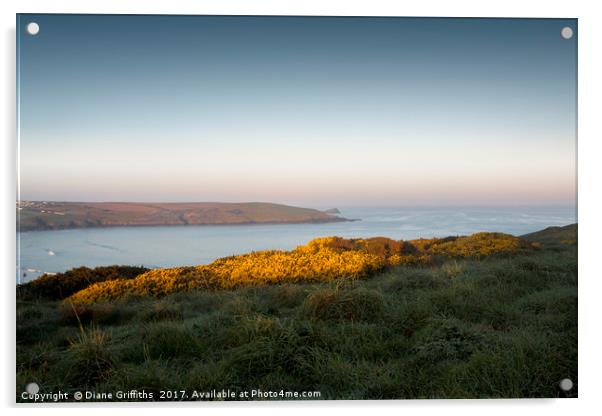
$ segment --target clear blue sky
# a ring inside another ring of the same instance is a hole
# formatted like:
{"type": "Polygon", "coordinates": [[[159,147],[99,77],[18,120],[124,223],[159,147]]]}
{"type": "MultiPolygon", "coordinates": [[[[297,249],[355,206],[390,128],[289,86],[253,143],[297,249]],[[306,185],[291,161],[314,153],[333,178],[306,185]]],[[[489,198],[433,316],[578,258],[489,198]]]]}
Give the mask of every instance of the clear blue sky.
{"type": "Polygon", "coordinates": [[[571,19],[461,19],[57,15],[21,15],[17,17],[19,82],[20,188],[21,199],[90,201],[268,201],[310,206],[429,204],[575,204],[575,181],[577,20],[571,19]],[[24,29],[31,20],[40,24],[40,34],[30,37],[24,29]],[[559,35],[564,26],[572,27],[576,36],[568,40],[559,35]]]}

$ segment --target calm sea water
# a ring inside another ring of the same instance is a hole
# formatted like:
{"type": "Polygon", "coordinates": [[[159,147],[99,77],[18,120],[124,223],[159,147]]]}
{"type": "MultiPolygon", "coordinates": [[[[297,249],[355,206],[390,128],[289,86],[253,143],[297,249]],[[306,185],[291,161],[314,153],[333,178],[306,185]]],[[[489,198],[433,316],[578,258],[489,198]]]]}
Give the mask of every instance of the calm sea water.
{"type": "Polygon", "coordinates": [[[94,266],[118,264],[141,265],[151,268],[202,264],[224,256],[266,249],[291,249],[316,237],[325,236],[358,237],[384,236],[396,239],[411,239],[421,237],[440,237],[452,235],[465,235],[480,231],[495,231],[521,235],[555,225],[566,225],[577,221],[574,207],[452,208],[340,208],[342,216],[361,220],[354,222],[315,224],[241,225],[213,226],[167,226],[100,228],[48,231],[24,232],[17,235],[17,281],[26,282],[45,272],[61,272],[77,266],[94,266]]]}

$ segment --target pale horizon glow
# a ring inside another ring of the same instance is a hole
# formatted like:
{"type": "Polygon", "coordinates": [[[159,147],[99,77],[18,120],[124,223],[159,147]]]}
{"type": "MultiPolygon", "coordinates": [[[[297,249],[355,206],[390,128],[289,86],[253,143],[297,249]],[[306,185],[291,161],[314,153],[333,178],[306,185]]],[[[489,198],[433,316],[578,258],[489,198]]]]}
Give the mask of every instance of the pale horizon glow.
{"type": "Polygon", "coordinates": [[[313,207],[399,205],[576,205],[576,19],[437,19],[277,18],[141,16],[19,15],[19,79],[20,199],[67,201],[195,202],[209,201],[238,202],[261,201],[313,207]],[[41,25],[40,34],[28,37],[23,28],[33,19],[41,25]],[[575,34],[570,40],[560,37],[560,28],[570,26],[575,34]]]}

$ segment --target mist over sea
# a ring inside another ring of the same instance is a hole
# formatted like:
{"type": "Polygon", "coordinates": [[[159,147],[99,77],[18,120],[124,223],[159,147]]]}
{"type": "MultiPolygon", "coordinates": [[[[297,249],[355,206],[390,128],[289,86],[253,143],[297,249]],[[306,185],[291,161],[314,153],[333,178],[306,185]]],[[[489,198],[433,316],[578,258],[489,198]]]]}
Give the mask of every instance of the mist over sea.
{"type": "Polygon", "coordinates": [[[26,282],[45,272],[62,272],[74,267],[85,266],[91,267],[116,264],[131,265],[143,265],[150,268],[195,265],[210,262],[220,257],[268,249],[279,249],[288,250],[306,243],[313,238],[326,236],[357,237],[385,236],[395,239],[408,239],[465,235],[481,231],[493,231],[521,235],[551,226],[560,226],[577,222],[576,211],[573,206],[555,207],[522,207],[432,208],[424,207],[339,208],[343,217],[360,221],[317,224],[224,225],[216,226],[167,226],[96,228],[50,231],[40,231],[17,233],[17,282],[26,282]]]}

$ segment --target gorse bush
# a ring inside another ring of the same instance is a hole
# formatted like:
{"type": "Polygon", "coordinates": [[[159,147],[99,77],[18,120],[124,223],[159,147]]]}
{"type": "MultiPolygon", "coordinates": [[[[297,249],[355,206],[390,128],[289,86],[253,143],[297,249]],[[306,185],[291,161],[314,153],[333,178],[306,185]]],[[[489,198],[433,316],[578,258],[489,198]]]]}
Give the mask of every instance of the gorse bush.
{"type": "Polygon", "coordinates": [[[473,257],[478,258],[494,254],[503,253],[512,253],[529,249],[537,248],[537,246],[525,240],[507,234],[497,233],[481,232],[469,236],[450,239],[434,239],[427,249],[428,253],[433,254],[441,254],[452,257],[473,257]]]}
{"type": "Polygon", "coordinates": [[[271,283],[280,283],[306,281],[330,281],[341,278],[354,279],[367,276],[385,267],[387,262],[374,255],[357,251],[347,251],[338,253],[328,248],[315,251],[295,250],[290,252],[276,251],[266,251],[219,259],[210,264],[195,267],[152,270],[130,280],[115,280],[96,283],[68,298],[72,303],[89,303],[128,298],[134,296],[162,296],[176,292],[203,289],[209,290],[218,289],[230,289],[241,286],[271,283]]]}
{"type": "Polygon", "coordinates": [[[430,264],[432,261],[432,257],[425,253],[419,252],[417,248],[413,245],[411,241],[395,240],[383,237],[376,237],[365,239],[346,239],[339,237],[326,237],[312,240],[307,245],[297,248],[297,250],[303,250],[312,253],[316,253],[326,249],[341,253],[351,251],[377,256],[382,261],[388,265],[407,264],[405,265],[418,264],[430,264]]]}
{"type": "Polygon", "coordinates": [[[306,245],[299,247],[298,250],[314,251],[315,252],[327,248],[337,252],[354,251],[358,251],[376,255],[383,259],[387,259],[394,255],[401,255],[414,254],[418,251],[410,242],[399,240],[394,240],[384,237],[376,237],[365,239],[346,239],[339,237],[325,237],[312,240],[306,245]]]}
{"type": "Polygon", "coordinates": [[[92,303],[141,296],[161,297],[179,291],[229,289],[250,285],[307,282],[352,281],[369,276],[389,266],[398,265],[431,264],[435,256],[464,257],[481,257],[499,253],[509,253],[533,248],[532,244],[511,235],[496,233],[479,233],[468,237],[454,237],[426,240],[398,241],[382,237],[363,239],[345,239],[338,237],[317,238],[291,251],[281,251],[271,250],[221,258],[207,265],[150,270],[132,279],[108,279],[92,284],[68,298],[73,303],[92,303]]]}

